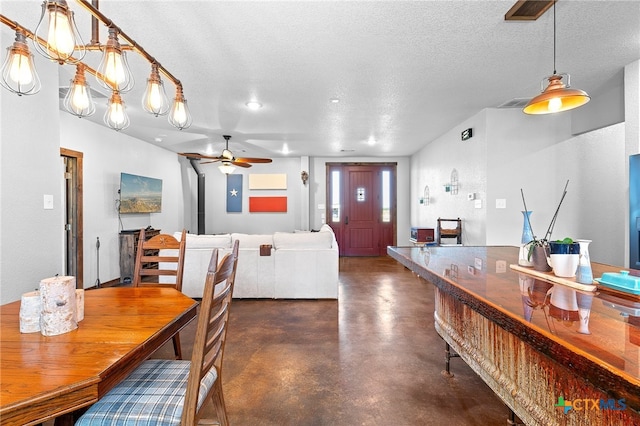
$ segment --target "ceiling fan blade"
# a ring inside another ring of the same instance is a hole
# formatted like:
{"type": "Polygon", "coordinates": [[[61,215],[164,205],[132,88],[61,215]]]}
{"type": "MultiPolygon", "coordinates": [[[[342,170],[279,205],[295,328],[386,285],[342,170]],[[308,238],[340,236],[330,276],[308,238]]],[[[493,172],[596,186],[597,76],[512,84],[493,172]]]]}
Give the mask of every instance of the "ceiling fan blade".
{"type": "Polygon", "coordinates": [[[235,162],[248,163],[271,163],[273,159],[263,158],[251,158],[245,157],[243,158],[237,158],[236,157],[235,162]]]}
{"type": "Polygon", "coordinates": [[[238,166],[244,168],[250,168],[251,166],[251,164],[244,162],[232,161],[231,164],[235,165],[233,166],[238,166]]]}
{"type": "Polygon", "coordinates": [[[209,156],[197,153],[185,152],[186,153],[179,152],[178,154],[182,156],[184,156],[191,159],[199,159],[197,160],[204,159],[217,159],[218,157],[209,156]]]}
{"type": "Polygon", "coordinates": [[[213,157],[209,158],[211,159],[207,159],[210,161],[204,161],[199,164],[208,164],[218,162],[223,160],[223,158],[213,157]]]}

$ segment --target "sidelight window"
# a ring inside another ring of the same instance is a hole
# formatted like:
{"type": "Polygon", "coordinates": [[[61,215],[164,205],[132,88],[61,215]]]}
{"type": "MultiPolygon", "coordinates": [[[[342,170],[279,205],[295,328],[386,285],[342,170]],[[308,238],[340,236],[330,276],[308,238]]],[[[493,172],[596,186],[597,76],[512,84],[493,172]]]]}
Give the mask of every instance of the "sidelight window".
{"type": "Polygon", "coordinates": [[[331,173],[331,222],[340,222],[341,209],[340,198],[340,170],[333,170],[331,173]]]}
{"type": "Polygon", "coordinates": [[[388,170],[383,170],[381,174],[382,178],[382,222],[391,222],[391,172],[388,170]]]}

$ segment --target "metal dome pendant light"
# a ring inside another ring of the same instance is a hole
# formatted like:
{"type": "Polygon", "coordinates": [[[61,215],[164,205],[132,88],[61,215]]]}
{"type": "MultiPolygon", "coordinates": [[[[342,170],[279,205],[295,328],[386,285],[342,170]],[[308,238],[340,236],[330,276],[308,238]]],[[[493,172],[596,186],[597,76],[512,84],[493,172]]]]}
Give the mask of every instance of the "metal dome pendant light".
{"type": "Polygon", "coordinates": [[[542,93],[532,99],[523,109],[524,113],[533,115],[548,114],[570,110],[581,106],[589,102],[590,98],[588,94],[582,90],[570,88],[570,75],[565,73],[556,73],[556,15],[555,11],[556,5],[556,1],[553,2],[553,14],[554,34],[553,38],[554,44],[554,68],[553,75],[544,78],[541,83],[541,89],[542,93]],[[548,86],[543,90],[545,80],[548,80],[548,86]],[[566,86],[562,80],[566,76],[566,86]]]}

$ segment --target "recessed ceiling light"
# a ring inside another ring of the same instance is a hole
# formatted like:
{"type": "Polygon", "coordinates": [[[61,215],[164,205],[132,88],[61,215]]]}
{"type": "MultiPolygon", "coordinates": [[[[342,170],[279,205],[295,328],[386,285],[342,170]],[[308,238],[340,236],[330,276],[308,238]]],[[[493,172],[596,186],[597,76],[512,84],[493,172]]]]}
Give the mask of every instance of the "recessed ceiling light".
{"type": "Polygon", "coordinates": [[[245,104],[249,109],[253,110],[257,110],[261,108],[262,108],[263,105],[259,102],[255,101],[250,101],[245,104]]]}
{"type": "Polygon", "coordinates": [[[330,102],[336,104],[334,103],[338,103],[341,101],[337,98],[330,98],[330,102]]]}

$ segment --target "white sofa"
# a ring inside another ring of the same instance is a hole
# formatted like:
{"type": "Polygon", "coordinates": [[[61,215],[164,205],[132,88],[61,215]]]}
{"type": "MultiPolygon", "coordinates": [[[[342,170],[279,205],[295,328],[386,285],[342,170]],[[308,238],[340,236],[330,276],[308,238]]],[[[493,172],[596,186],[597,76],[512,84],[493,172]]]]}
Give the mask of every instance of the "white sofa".
{"type": "MultiPolygon", "coordinates": [[[[186,249],[182,291],[189,297],[201,298],[207,269],[214,248],[218,250],[219,260],[230,251],[234,241],[239,240],[239,255],[233,298],[329,299],[338,299],[338,279],[339,257],[338,247],[332,230],[328,225],[324,225],[319,232],[277,232],[273,234],[246,234],[236,233],[217,235],[202,235],[186,234],[186,249]],[[272,245],[268,256],[260,255],[260,245],[272,245]]],[[[179,232],[174,235],[179,239],[179,232]]]]}

